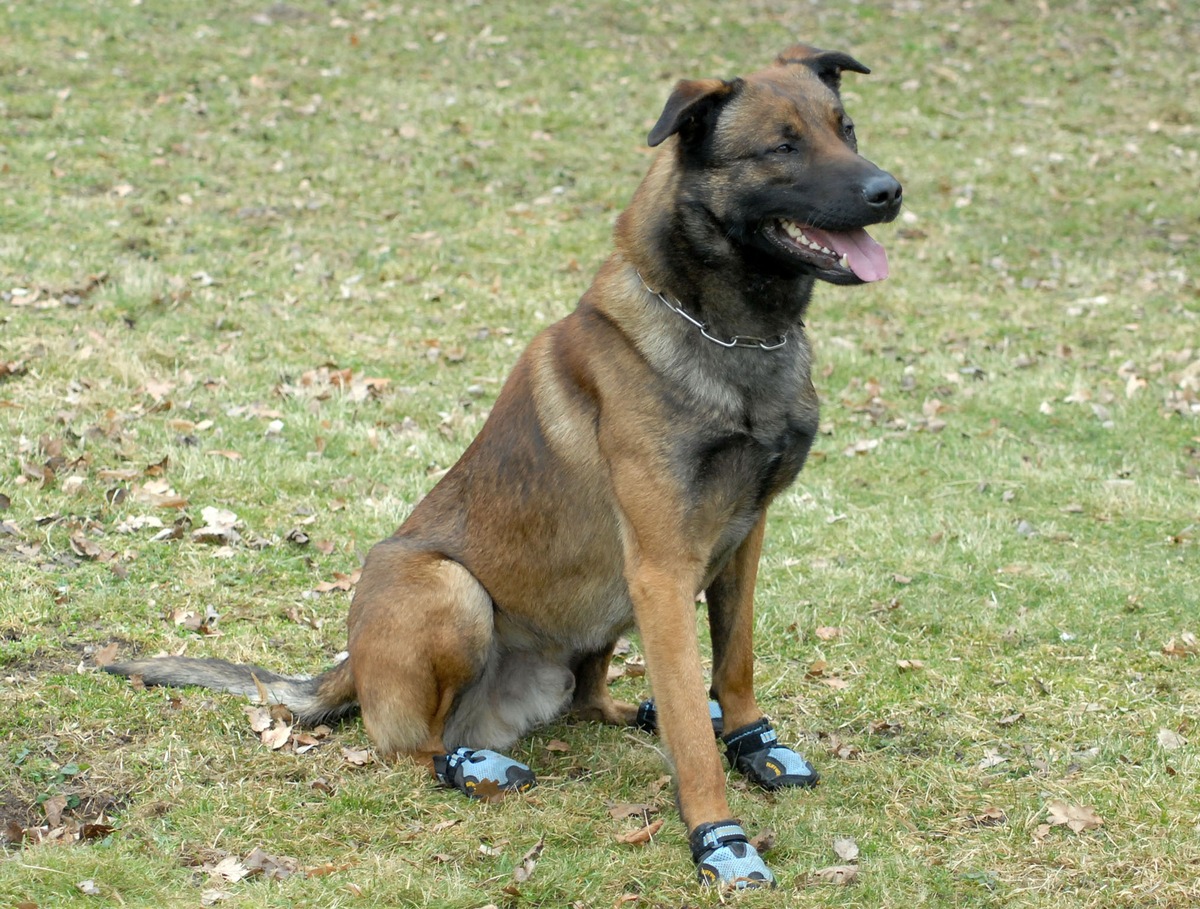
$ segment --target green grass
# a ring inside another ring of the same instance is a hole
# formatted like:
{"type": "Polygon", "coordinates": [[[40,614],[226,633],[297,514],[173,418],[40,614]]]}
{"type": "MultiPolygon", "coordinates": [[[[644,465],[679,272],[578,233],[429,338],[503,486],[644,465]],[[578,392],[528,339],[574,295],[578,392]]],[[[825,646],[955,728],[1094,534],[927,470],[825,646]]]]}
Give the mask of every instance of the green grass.
{"type": "MultiPolygon", "coordinates": [[[[616,906],[716,906],[697,888],[654,739],[617,730],[556,723],[517,746],[543,783],[528,799],[481,807],[431,787],[411,766],[348,765],[341,750],[369,744],[357,721],[308,754],[268,751],[250,730],[237,699],[205,692],[137,691],[92,669],[95,651],[116,641],[122,655],[172,649],[312,672],[341,650],[347,594],[309,592],[357,565],[468,444],[523,344],[573,305],[608,250],[610,227],[648,165],[643,140],[675,78],[748,72],[797,39],[852,52],[876,71],[844,86],[866,154],[905,183],[907,219],[874,232],[891,254],[892,278],[875,288],[820,288],[810,316],[825,428],[809,466],[772,513],[760,585],[758,679],[764,707],[822,770],[816,791],[773,796],[732,788],[732,805],[751,831],[772,827],[782,892],[738,896],[744,906],[1186,907],[1200,901],[1200,656],[1165,652],[1200,631],[1200,376],[1200,294],[1196,71],[1200,16],[1190,3],[996,3],[558,4],[552,13],[521,3],[368,4],[94,3],[7,3],[0,15],[0,812],[11,828],[43,827],[46,801],[66,796],[64,842],[9,844],[0,858],[0,903],[195,907],[209,888],[228,894],[218,905],[616,906]],[[157,529],[117,530],[136,516],[200,521],[206,506],[231,509],[265,548],[151,540],[157,529]],[[205,868],[256,848],[329,874],[213,884],[205,868]],[[667,822],[646,848],[615,842],[637,823],[608,815],[613,803],[650,803],[667,822]],[[860,845],[858,880],[847,888],[813,881],[842,835],[860,845]],[[1102,828],[1040,831],[1052,800],[1095,807],[1102,828]],[[320,367],[388,381],[372,391],[313,382],[320,367]],[[175,609],[219,612],[215,636],[174,624],[175,609]],[[531,879],[509,893],[513,869],[542,836],[546,847],[531,879]],[[171,510],[143,497],[157,481],[187,502],[171,510]],[[114,830],[76,843],[74,831],[102,817],[114,830]]],[[[644,697],[644,678],[617,680],[620,697],[644,697]]]]}

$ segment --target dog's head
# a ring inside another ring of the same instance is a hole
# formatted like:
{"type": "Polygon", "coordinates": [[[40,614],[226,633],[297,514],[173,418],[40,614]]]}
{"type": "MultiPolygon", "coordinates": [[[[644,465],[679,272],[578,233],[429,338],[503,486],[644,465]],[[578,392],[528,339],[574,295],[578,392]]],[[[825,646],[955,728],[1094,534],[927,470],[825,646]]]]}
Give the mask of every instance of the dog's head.
{"type": "Polygon", "coordinates": [[[729,243],[733,252],[777,273],[807,275],[839,285],[881,280],[888,272],[886,253],[865,231],[866,226],[894,219],[901,208],[901,184],[858,153],[853,123],[841,103],[840,84],[842,71],[868,73],[869,69],[847,54],[797,45],[782,53],[773,66],[744,78],[679,81],[647,140],[652,147],[670,141],[679,179],[679,209],[689,231],[706,234],[706,243],[729,243]]]}

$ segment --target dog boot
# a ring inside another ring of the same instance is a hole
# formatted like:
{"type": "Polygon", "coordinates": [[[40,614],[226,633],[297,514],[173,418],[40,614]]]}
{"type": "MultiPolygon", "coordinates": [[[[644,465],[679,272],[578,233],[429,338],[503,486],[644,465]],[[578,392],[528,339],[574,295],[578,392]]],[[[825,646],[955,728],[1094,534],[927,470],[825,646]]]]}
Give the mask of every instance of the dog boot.
{"type": "Polygon", "coordinates": [[[774,790],[787,787],[812,787],[819,781],[819,774],[800,754],[789,748],[777,744],[777,737],[768,720],[764,718],[733,732],[721,738],[727,747],[727,755],[731,765],[752,781],[769,790],[774,790]]]}
{"type": "Polygon", "coordinates": [[[700,882],[708,886],[731,886],[739,889],[775,886],[775,878],[747,838],[742,828],[734,820],[704,824],[692,831],[689,838],[693,858],[696,863],[700,882]]]}
{"type": "Polygon", "coordinates": [[[504,792],[524,792],[536,784],[536,778],[529,767],[493,751],[480,749],[460,748],[448,754],[433,758],[435,774],[439,782],[462,792],[471,798],[486,798],[504,792]]]}
{"type": "MultiPolygon", "coordinates": [[[[636,721],[636,726],[644,731],[652,733],[657,732],[657,710],[653,698],[641,702],[638,709],[636,721]]],[[[712,723],[715,736],[719,737],[723,730],[723,718],[720,706],[715,700],[710,700],[708,704],[710,717],[712,723]]]]}

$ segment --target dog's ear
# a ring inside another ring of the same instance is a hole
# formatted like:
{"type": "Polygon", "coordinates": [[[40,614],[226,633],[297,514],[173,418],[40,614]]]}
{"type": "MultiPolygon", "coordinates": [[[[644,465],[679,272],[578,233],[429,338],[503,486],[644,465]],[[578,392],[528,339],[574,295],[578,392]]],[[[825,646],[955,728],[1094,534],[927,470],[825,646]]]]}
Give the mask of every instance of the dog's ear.
{"type": "Polygon", "coordinates": [[[827,86],[836,93],[840,91],[841,73],[845,70],[869,75],[870,69],[854,58],[842,52],[821,50],[807,45],[797,44],[781,53],[776,60],[776,64],[781,66],[802,65],[809,67],[827,86]]]}
{"type": "Polygon", "coordinates": [[[726,81],[718,79],[698,80],[682,80],[677,83],[658,121],[649,133],[647,141],[650,147],[655,147],[677,132],[688,138],[701,134],[719,108],[737,93],[742,83],[741,79],[726,81]]]}

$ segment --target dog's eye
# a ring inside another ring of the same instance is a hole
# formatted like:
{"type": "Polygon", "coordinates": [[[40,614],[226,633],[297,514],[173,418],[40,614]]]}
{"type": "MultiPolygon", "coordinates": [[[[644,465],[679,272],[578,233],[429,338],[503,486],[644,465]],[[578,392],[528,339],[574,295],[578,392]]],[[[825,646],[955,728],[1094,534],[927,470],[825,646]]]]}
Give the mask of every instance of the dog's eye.
{"type": "Polygon", "coordinates": [[[773,151],[778,154],[792,154],[797,152],[797,148],[790,144],[785,143],[776,147],[773,151]]]}
{"type": "Polygon", "coordinates": [[[846,140],[850,142],[854,142],[856,137],[854,123],[848,118],[843,118],[842,125],[843,134],[846,140]]]}

